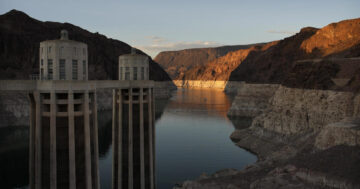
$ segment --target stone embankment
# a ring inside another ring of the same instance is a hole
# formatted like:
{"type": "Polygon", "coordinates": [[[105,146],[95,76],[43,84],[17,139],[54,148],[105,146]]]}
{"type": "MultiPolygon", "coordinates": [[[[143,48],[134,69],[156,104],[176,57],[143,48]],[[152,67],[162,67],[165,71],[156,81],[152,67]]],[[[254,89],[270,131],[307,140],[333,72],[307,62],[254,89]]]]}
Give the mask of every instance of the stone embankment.
{"type": "MultiPolygon", "coordinates": [[[[242,84],[228,114],[232,117],[250,117],[254,120],[247,125],[234,125],[238,128],[232,133],[231,138],[238,146],[249,150],[258,155],[258,162],[240,171],[232,170],[226,170],[219,177],[218,173],[209,176],[203,175],[198,179],[180,184],[174,188],[360,188],[360,166],[358,162],[360,155],[360,94],[348,92],[325,90],[316,90],[289,88],[279,85],[259,84],[242,84]]],[[[247,122],[238,122],[242,124],[247,122]]]]}

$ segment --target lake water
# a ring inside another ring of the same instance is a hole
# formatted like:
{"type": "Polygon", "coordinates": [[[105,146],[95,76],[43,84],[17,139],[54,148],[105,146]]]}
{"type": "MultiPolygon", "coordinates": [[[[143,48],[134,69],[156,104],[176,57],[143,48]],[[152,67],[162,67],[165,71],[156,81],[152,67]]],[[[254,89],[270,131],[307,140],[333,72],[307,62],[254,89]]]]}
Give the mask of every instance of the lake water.
{"type": "MultiPolygon", "coordinates": [[[[229,136],[234,130],[234,124],[227,118],[226,114],[231,105],[231,101],[222,91],[216,90],[194,89],[179,89],[170,100],[166,101],[160,100],[156,101],[156,183],[158,189],[164,189],[171,188],[175,184],[188,179],[195,179],[204,172],[210,174],[222,169],[229,168],[241,169],[250,164],[256,162],[256,156],[238,147],[230,140],[229,136]]],[[[25,127],[0,128],[0,182],[1,188],[25,188],[28,184],[28,129],[25,127]]],[[[99,163],[101,188],[111,188],[112,161],[111,134],[111,112],[99,112],[99,163]]]]}

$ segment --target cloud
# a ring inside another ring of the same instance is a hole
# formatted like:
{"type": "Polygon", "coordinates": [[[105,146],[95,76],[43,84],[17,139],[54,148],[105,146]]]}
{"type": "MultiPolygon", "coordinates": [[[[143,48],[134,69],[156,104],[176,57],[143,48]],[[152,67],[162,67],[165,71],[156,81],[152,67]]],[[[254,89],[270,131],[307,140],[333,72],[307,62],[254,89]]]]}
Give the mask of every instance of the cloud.
{"type": "Polygon", "coordinates": [[[157,36],[147,36],[144,38],[151,40],[152,43],[162,43],[168,40],[165,40],[167,39],[157,36]]]}
{"type": "Polygon", "coordinates": [[[292,34],[290,35],[297,33],[293,31],[278,30],[269,30],[266,32],[276,34],[292,34]]]}
{"type": "Polygon", "coordinates": [[[146,46],[138,46],[138,48],[151,51],[166,51],[179,50],[191,48],[197,48],[208,47],[212,47],[222,45],[220,44],[215,42],[209,41],[196,41],[192,42],[169,42],[161,44],[154,44],[146,46]]]}
{"type": "Polygon", "coordinates": [[[192,48],[203,48],[210,47],[221,46],[222,44],[216,42],[210,41],[174,41],[170,41],[164,38],[156,36],[146,36],[145,38],[151,41],[152,42],[148,45],[137,45],[136,48],[139,48],[153,57],[157,54],[162,51],[171,51],[187,49],[192,48]]]}

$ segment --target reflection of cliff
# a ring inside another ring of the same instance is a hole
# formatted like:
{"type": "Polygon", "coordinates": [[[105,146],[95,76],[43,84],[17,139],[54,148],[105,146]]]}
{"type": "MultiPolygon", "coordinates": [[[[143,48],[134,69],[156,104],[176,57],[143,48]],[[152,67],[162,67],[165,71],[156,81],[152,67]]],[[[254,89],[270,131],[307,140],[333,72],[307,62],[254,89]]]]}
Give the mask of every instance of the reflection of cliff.
{"type": "Polygon", "coordinates": [[[235,129],[238,130],[244,129],[250,127],[252,122],[252,118],[250,117],[243,117],[233,116],[229,116],[229,119],[232,123],[235,129]]]}
{"type": "Polygon", "coordinates": [[[164,111],[168,104],[169,100],[167,99],[157,99],[159,100],[155,100],[155,121],[156,121],[161,117],[164,112],[164,111]]]}
{"type": "Polygon", "coordinates": [[[0,96],[0,127],[13,126],[25,126],[29,125],[29,102],[26,93],[21,93],[9,92],[1,91],[0,96]]]}
{"type": "Polygon", "coordinates": [[[111,111],[104,111],[102,112],[98,112],[98,128],[99,148],[99,157],[103,157],[107,154],[110,149],[112,140],[111,141],[112,135],[112,115],[111,111]]]}
{"type": "Polygon", "coordinates": [[[187,109],[192,112],[196,112],[196,111],[209,114],[225,117],[227,112],[230,107],[231,103],[225,93],[220,90],[209,89],[207,90],[202,89],[200,90],[196,89],[186,90],[182,90],[180,88],[174,98],[178,98],[177,99],[168,104],[167,108],[171,111],[183,111],[187,109]]]}
{"type": "Polygon", "coordinates": [[[0,131],[0,178],[1,188],[7,189],[21,187],[28,185],[28,178],[29,174],[28,167],[28,155],[29,153],[28,148],[28,144],[29,136],[28,128],[23,127],[19,127],[15,128],[8,127],[6,128],[1,128],[0,131]]]}

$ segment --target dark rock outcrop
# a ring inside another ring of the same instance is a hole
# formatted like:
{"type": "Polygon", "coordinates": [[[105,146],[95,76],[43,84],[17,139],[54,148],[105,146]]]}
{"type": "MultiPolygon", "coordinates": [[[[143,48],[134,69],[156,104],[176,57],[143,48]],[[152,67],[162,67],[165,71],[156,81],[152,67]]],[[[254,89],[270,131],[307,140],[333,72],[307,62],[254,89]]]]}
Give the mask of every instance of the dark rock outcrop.
{"type": "MultiPolygon", "coordinates": [[[[92,33],[81,28],[68,23],[44,22],[34,19],[20,11],[14,10],[0,16],[0,79],[29,79],[29,74],[38,73],[39,62],[39,44],[41,41],[59,38],[60,30],[64,29],[68,30],[70,39],[87,43],[89,55],[88,59],[89,63],[89,79],[117,79],[118,56],[124,54],[130,53],[132,47],[123,42],[113,39],[107,37],[98,33],[92,33]]],[[[163,69],[155,62],[150,57],[150,79],[157,81],[170,81],[171,79],[163,69]]],[[[143,54],[143,52],[138,52],[143,54]]]]}

